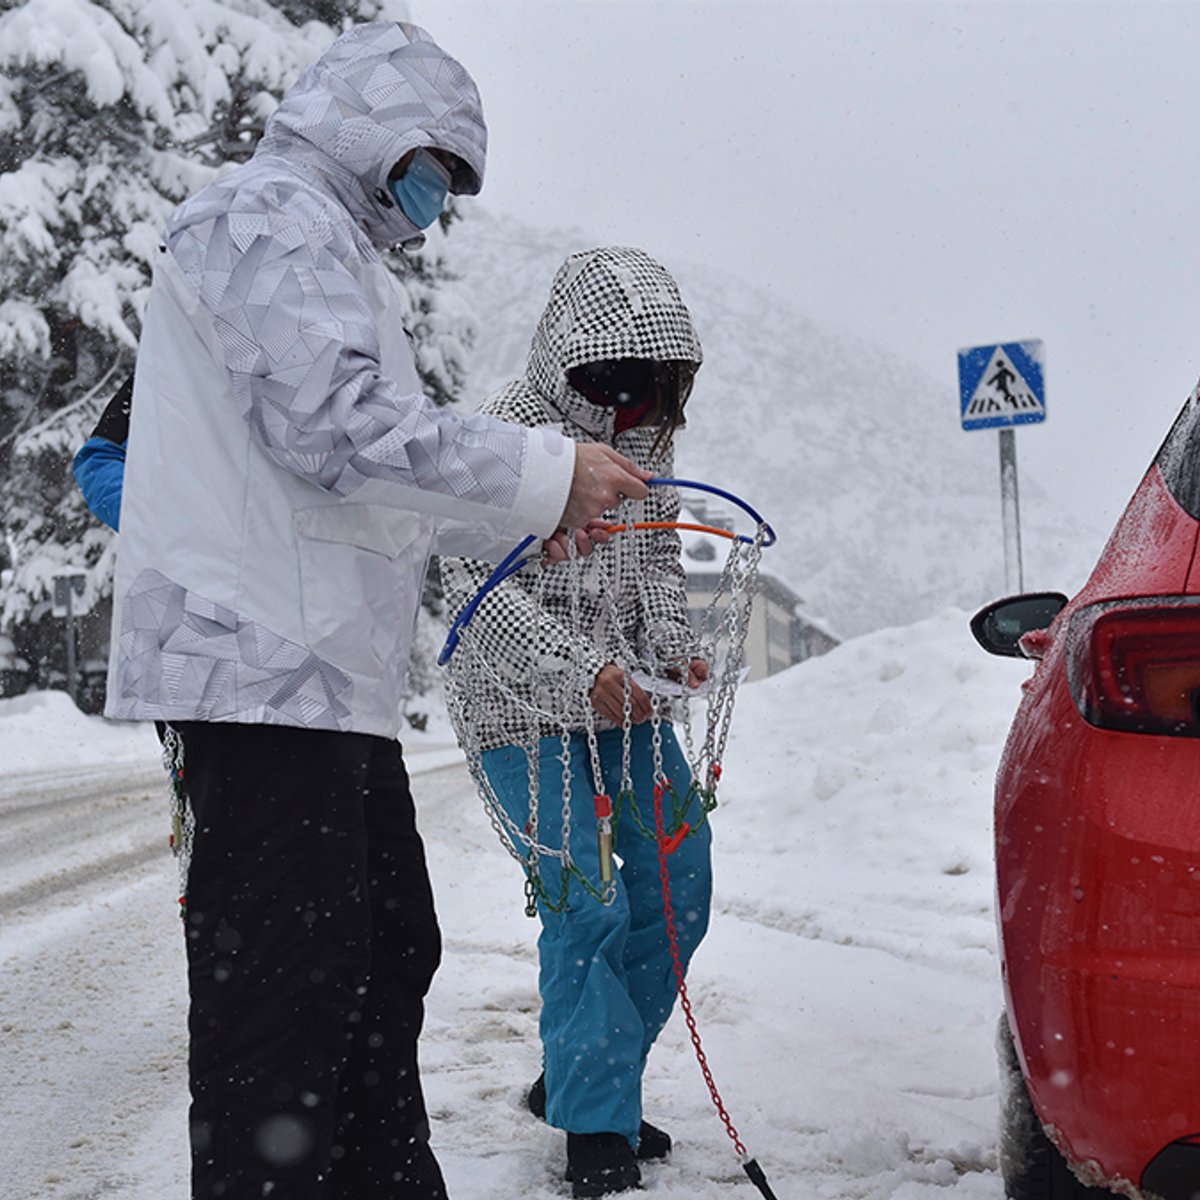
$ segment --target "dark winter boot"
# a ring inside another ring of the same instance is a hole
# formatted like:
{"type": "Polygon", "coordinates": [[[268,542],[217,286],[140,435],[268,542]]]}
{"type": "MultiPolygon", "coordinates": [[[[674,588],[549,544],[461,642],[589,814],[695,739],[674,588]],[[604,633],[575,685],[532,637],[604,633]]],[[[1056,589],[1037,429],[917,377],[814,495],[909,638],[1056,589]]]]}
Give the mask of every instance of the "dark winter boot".
{"type": "Polygon", "coordinates": [[[526,1096],[526,1104],[532,1114],[541,1120],[545,1120],[547,1097],[544,1071],[538,1077],[530,1087],[526,1096]]]}
{"type": "MultiPolygon", "coordinates": [[[[672,1148],[672,1140],[669,1134],[646,1121],[642,1121],[639,1132],[639,1142],[635,1157],[640,1160],[654,1160],[668,1157],[672,1148]]],[[[531,1113],[544,1121],[546,1110],[546,1089],[544,1072],[531,1085],[526,1097],[526,1103],[531,1113]]]]}
{"type": "Polygon", "coordinates": [[[623,1136],[613,1133],[579,1134],[567,1133],[567,1168],[565,1178],[572,1183],[573,1197],[596,1197],[641,1187],[640,1171],[632,1148],[623,1136]]]}
{"type": "Polygon", "coordinates": [[[639,1132],[639,1142],[636,1152],[636,1157],[640,1160],[653,1160],[666,1158],[670,1155],[672,1147],[672,1139],[668,1133],[643,1120],[639,1132]]]}

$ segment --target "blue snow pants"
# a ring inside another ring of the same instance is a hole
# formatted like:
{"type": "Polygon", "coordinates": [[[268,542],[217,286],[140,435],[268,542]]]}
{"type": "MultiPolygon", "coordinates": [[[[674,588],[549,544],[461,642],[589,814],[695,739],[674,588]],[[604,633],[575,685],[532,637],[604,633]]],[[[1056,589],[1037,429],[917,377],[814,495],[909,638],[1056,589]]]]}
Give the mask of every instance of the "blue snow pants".
{"type": "MultiPolygon", "coordinates": [[[[575,1133],[613,1132],[625,1136],[636,1150],[642,1118],[641,1081],[647,1055],[671,1012],[677,992],[664,915],[657,846],[638,829],[626,802],[614,821],[616,898],[605,906],[572,878],[566,907],[558,913],[539,903],[542,930],[539,939],[541,1018],[548,1124],[575,1133]]],[[[710,826],[705,822],[668,857],[672,898],[681,959],[685,967],[708,927],[712,886],[710,826]]],[[[575,733],[570,742],[572,858],[594,884],[599,880],[599,858],[590,761],[585,734],[575,733]]],[[[524,828],[530,814],[526,750],[512,746],[485,751],[481,762],[494,791],[511,818],[524,828]]],[[[562,846],[562,741],[554,736],[540,740],[539,842],[557,850],[562,846]]],[[[631,772],[635,795],[646,826],[654,828],[652,726],[643,722],[632,729],[631,772]]],[[[604,791],[616,802],[621,783],[622,731],[610,730],[598,733],[604,791]]],[[[670,725],[662,724],[663,770],[682,799],[692,777],[670,725]]],[[[546,860],[555,869],[544,872],[547,895],[556,904],[560,896],[557,863],[546,860]]],[[[697,797],[684,818],[696,829],[700,811],[697,797]]],[[[671,821],[670,799],[664,797],[664,816],[671,821]]]]}

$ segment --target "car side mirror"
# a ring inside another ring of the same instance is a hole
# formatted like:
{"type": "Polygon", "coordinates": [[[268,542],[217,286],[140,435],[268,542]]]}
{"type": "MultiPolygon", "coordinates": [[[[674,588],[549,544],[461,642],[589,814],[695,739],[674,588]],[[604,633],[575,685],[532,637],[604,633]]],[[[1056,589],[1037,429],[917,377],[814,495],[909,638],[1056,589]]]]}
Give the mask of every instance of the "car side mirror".
{"type": "Polygon", "coordinates": [[[1026,634],[1047,629],[1067,604],[1068,598],[1060,592],[1045,592],[1024,594],[995,601],[981,609],[971,618],[970,627],[974,636],[983,649],[994,655],[1023,658],[1041,656],[1026,652],[1033,647],[1022,647],[1022,640],[1026,634]]]}

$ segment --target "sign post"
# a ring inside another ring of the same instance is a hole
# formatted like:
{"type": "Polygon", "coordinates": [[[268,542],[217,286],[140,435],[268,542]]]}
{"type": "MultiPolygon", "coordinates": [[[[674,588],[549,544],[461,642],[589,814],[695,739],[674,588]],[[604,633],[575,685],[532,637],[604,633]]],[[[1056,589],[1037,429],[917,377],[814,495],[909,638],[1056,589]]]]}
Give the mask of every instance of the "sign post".
{"type": "Polygon", "coordinates": [[[66,618],[67,691],[73,702],[77,702],[76,685],[76,642],[74,624],[74,597],[83,595],[87,577],[82,573],[73,573],[68,575],[57,575],[53,577],[52,615],[66,618]]]}
{"type": "Polygon", "coordinates": [[[963,430],[994,428],[999,430],[1000,475],[1006,588],[1011,594],[1024,591],[1020,531],[1019,495],[1014,426],[1044,422],[1046,418],[1043,343],[1037,339],[1023,342],[996,344],[966,348],[958,352],[961,417],[963,430]]]}

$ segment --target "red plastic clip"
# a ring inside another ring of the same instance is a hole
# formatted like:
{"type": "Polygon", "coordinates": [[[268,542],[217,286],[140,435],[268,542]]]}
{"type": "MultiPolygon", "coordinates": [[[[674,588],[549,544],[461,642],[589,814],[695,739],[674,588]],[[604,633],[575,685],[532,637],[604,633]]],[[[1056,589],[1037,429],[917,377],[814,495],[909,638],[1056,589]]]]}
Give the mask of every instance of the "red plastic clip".
{"type": "Polygon", "coordinates": [[[678,830],[669,838],[664,837],[663,842],[663,850],[666,855],[673,854],[679,847],[683,840],[687,837],[691,830],[689,823],[683,822],[678,830]]]}
{"type": "Polygon", "coordinates": [[[720,781],[722,770],[720,762],[714,762],[712,765],[712,772],[715,781],[720,781]]]}
{"type": "Polygon", "coordinates": [[[594,800],[595,814],[598,819],[610,818],[613,813],[613,807],[611,799],[607,794],[599,793],[594,796],[594,800]]]}

